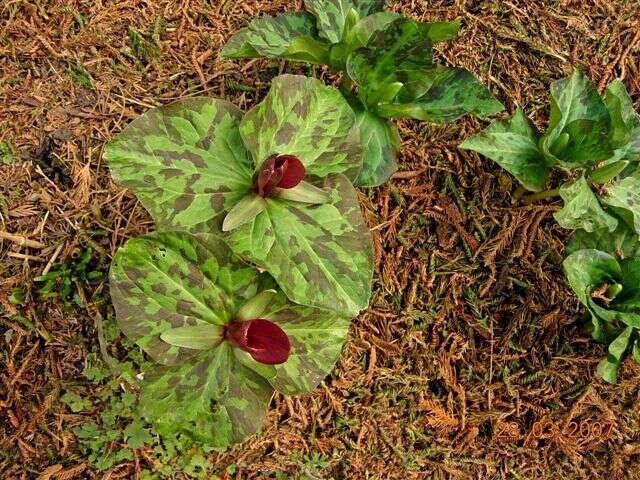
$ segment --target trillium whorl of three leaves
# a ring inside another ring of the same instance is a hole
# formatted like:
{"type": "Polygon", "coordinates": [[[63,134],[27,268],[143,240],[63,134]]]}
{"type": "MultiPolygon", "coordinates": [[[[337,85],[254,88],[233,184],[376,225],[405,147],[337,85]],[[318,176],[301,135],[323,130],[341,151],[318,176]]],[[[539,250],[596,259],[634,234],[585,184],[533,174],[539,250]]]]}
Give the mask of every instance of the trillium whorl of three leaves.
{"type": "Polygon", "coordinates": [[[282,293],[276,292],[271,278],[242,263],[222,241],[212,236],[205,239],[184,233],[156,233],[130,240],[115,256],[110,275],[112,296],[120,328],[153,358],[164,365],[145,373],[141,396],[141,413],[163,434],[184,432],[211,446],[222,447],[240,441],[260,428],[274,388],[290,394],[310,391],[329,373],[338,356],[347,334],[349,321],[338,313],[290,304],[282,293]],[[246,317],[258,318],[274,326],[257,333],[263,338],[249,341],[254,350],[261,349],[268,354],[268,339],[280,345],[276,327],[284,332],[290,344],[290,353],[286,362],[276,365],[265,365],[254,360],[241,340],[227,333],[228,327],[256,322],[246,317]]]}
{"type": "MultiPolygon", "coordinates": [[[[573,251],[564,261],[564,267],[567,278],[577,297],[591,314],[593,326],[593,336],[598,340],[609,344],[607,357],[598,364],[598,371],[605,380],[611,383],[616,383],[619,365],[626,351],[630,349],[635,353],[638,349],[638,334],[640,327],[640,257],[633,257],[620,260],[613,254],[594,249],[581,249],[573,251]]],[[[605,240],[604,243],[612,246],[621,235],[601,231],[599,237],[605,240]]]]}
{"type": "Polygon", "coordinates": [[[373,268],[371,238],[360,212],[355,191],[349,183],[360,172],[362,160],[354,113],[339,93],[314,79],[287,75],[274,79],[272,89],[263,102],[246,114],[227,102],[206,98],[182,100],[170,105],[151,110],[133,122],[108,145],[105,154],[115,180],[133,191],[155,219],[159,228],[185,231],[200,235],[220,233],[223,227],[231,232],[226,238],[235,251],[271,273],[284,291],[295,303],[344,311],[353,316],[368,305],[373,268]],[[304,166],[304,179],[292,188],[270,187],[268,197],[259,196],[258,178],[270,159],[289,155],[304,166]],[[290,284],[292,271],[296,271],[294,284],[290,284]]]}

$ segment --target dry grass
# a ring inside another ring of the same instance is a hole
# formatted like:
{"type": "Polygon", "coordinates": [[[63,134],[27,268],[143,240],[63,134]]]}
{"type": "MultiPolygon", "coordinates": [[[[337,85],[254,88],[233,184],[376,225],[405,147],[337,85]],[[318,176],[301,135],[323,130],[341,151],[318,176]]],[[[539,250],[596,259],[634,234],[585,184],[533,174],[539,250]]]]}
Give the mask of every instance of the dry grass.
{"type": "MultiPolygon", "coordinates": [[[[403,121],[402,170],[384,187],[364,192],[360,198],[375,239],[377,276],[371,308],[354,321],[349,342],[333,375],[311,395],[293,398],[276,397],[263,434],[226,453],[210,456],[219,473],[230,463],[242,466],[234,478],[268,478],[273,471],[287,472],[294,478],[313,478],[302,462],[289,455],[322,453],[328,460],[320,478],[379,479],[552,479],[639,479],[640,366],[625,360],[617,386],[606,385],[595,376],[595,365],[604,351],[577,324],[581,311],[566,285],[560,267],[566,235],[549,216],[557,204],[524,207],[512,204],[513,180],[494,166],[455,146],[483,126],[477,120],[467,119],[447,127],[403,121]]],[[[0,141],[11,147],[18,162],[0,166],[0,231],[13,235],[0,238],[0,365],[0,451],[13,451],[12,456],[0,456],[0,473],[7,478],[134,478],[145,455],[103,474],[93,473],[77,455],[71,427],[87,419],[71,414],[58,400],[61,385],[80,379],[88,342],[94,344],[92,313],[109,310],[109,304],[90,303],[107,285],[80,292],[90,306],[68,312],[59,301],[39,301],[32,280],[57,261],[71,261],[87,245],[108,259],[126,239],[148,231],[153,224],[133,196],[114,185],[100,158],[105,142],[145,109],[185,96],[205,94],[227,98],[247,109],[263,96],[271,78],[291,66],[257,61],[240,63],[216,60],[219,47],[250,16],[300,7],[300,0],[211,0],[115,0],[4,0],[0,5],[0,141]],[[8,299],[16,287],[27,287],[25,306],[17,306],[8,299]],[[17,314],[32,324],[32,329],[15,320],[17,314]]],[[[622,78],[636,101],[640,92],[640,3],[636,0],[547,1],[404,0],[394,2],[393,8],[422,20],[464,18],[461,39],[439,49],[443,60],[473,70],[509,107],[523,106],[540,127],[547,116],[549,82],[570,73],[573,64],[583,68],[602,87],[615,77],[622,78]]]]}

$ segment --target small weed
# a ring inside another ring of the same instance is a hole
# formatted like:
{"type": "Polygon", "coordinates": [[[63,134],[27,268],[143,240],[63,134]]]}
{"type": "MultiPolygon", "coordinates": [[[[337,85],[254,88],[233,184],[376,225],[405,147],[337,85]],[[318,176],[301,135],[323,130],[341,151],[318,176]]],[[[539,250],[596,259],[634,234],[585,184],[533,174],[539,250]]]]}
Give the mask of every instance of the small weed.
{"type": "Polygon", "coordinates": [[[73,81],[77,84],[88,89],[92,89],[93,88],[90,75],[82,65],[80,64],[73,66],[69,66],[67,72],[73,81]]]}
{"type": "Polygon", "coordinates": [[[4,142],[0,142],[0,164],[5,165],[11,165],[16,159],[12,147],[8,143],[4,142]]]}

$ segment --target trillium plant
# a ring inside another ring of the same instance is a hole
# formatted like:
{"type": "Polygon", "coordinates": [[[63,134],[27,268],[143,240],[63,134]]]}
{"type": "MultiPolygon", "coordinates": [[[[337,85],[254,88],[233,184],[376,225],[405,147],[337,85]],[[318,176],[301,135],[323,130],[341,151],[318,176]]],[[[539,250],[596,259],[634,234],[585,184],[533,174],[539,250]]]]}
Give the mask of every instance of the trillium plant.
{"type": "Polygon", "coordinates": [[[212,234],[223,235],[226,243],[239,256],[268,272],[291,301],[311,307],[331,309],[353,317],[368,305],[373,269],[371,236],[363,218],[352,182],[362,169],[362,150],[354,113],[337,89],[324,86],[319,80],[299,76],[285,75],[273,80],[272,87],[264,101],[245,114],[231,103],[213,98],[190,98],[148,111],[125,128],[106,148],[105,156],[115,181],[132,190],[153,217],[159,230],[183,231],[205,238],[212,234]]]}
{"type": "Polygon", "coordinates": [[[209,446],[221,448],[242,440],[261,428],[274,389],[287,394],[309,392],[330,372],[345,341],[349,325],[349,316],[333,311],[292,304],[268,274],[259,272],[242,261],[216,236],[196,236],[180,232],[156,232],[127,242],[115,255],[110,272],[111,294],[120,328],[160,365],[144,374],[140,397],[141,413],[161,435],[184,433],[209,446]]]}
{"type": "Polygon", "coordinates": [[[585,231],[578,231],[567,247],[570,253],[564,262],[564,268],[569,282],[581,303],[587,308],[592,320],[592,334],[595,339],[609,344],[606,357],[599,364],[597,369],[604,380],[614,384],[617,380],[619,365],[626,352],[630,352],[635,361],[640,362],[640,244],[635,233],[623,223],[616,231],[610,232],[604,228],[588,235],[585,231]]]}
{"type": "Polygon", "coordinates": [[[611,232],[615,231],[620,221],[625,222],[640,234],[640,118],[633,109],[633,103],[623,83],[617,80],[607,86],[605,97],[601,98],[596,88],[582,72],[575,71],[571,77],[557,81],[551,87],[551,113],[547,130],[541,135],[521,110],[517,109],[513,117],[505,121],[497,121],[480,134],[462,143],[461,147],[478,152],[493,160],[517,178],[525,189],[537,193],[528,197],[531,201],[559,195],[564,202],[564,208],[555,213],[555,218],[562,227],[569,229],[582,229],[590,233],[603,228],[611,232]],[[547,190],[552,169],[562,169],[571,173],[574,179],[547,190]]]}
{"type": "Polygon", "coordinates": [[[222,50],[222,56],[229,58],[276,58],[328,65],[332,70],[343,74],[342,90],[355,112],[365,150],[363,167],[356,181],[357,186],[375,186],[384,183],[397,168],[397,155],[400,145],[398,130],[389,118],[412,118],[440,123],[451,122],[469,112],[484,117],[500,111],[504,108],[481,83],[465,70],[438,65],[433,60],[433,44],[456,38],[460,25],[459,21],[426,23],[413,21],[393,12],[383,10],[384,0],[304,0],[308,12],[288,12],[275,17],[263,17],[254,20],[234,35],[222,50]]]}

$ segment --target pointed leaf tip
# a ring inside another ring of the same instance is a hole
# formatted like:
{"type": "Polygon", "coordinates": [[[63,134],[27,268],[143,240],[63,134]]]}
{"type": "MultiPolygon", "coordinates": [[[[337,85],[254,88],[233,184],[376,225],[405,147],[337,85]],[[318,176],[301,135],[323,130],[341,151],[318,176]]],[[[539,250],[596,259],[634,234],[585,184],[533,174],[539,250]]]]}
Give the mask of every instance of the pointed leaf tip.
{"type": "Polygon", "coordinates": [[[269,320],[261,319],[254,319],[242,322],[235,321],[227,325],[226,332],[226,338],[241,349],[249,353],[253,359],[260,363],[271,365],[281,364],[286,362],[289,356],[291,348],[290,340],[284,331],[277,325],[269,320]]]}

